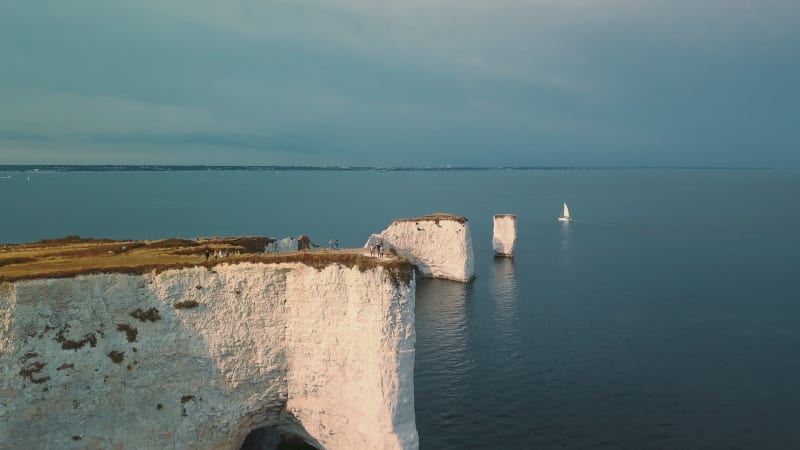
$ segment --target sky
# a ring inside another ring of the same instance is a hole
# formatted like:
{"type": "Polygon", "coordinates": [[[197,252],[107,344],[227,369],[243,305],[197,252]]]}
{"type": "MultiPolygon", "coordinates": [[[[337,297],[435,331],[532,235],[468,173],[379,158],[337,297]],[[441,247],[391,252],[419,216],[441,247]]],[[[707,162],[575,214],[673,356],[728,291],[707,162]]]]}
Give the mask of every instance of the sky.
{"type": "Polygon", "coordinates": [[[509,166],[531,165],[634,166],[800,167],[800,3],[796,0],[326,0],[248,1],[168,0],[7,0],[0,2],[0,164],[250,164],[436,166],[440,165],[509,166]]]}

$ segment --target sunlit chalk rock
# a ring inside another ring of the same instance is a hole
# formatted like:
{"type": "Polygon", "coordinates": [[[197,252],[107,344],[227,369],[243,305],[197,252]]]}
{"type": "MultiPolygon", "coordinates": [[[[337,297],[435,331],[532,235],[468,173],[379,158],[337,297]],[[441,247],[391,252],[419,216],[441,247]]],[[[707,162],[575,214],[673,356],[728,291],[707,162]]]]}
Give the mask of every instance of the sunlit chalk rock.
{"type": "Polygon", "coordinates": [[[396,220],[377,236],[373,234],[365,245],[366,247],[379,238],[386,250],[393,249],[398,255],[409,259],[416,268],[420,276],[467,282],[474,278],[474,261],[472,241],[467,219],[453,215],[440,213],[414,218],[396,220]]]}
{"type": "Polygon", "coordinates": [[[514,253],[514,246],[516,238],[516,216],[512,214],[496,214],[494,218],[492,245],[495,256],[513,257],[514,253]]]}

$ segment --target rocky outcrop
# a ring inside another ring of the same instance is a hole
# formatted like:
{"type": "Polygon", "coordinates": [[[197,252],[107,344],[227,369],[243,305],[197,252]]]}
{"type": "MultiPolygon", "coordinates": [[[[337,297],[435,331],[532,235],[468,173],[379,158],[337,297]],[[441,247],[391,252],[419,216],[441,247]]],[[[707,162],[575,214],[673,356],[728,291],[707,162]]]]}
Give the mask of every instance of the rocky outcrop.
{"type": "Polygon", "coordinates": [[[514,253],[514,246],[516,238],[516,216],[512,214],[496,214],[493,219],[494,224],[493,231],[492,245],[495,256],[513,257],[514,253]]]}
{"type": "Polygon", "coordinates": [[[265,246],[265,253],[282,253],[295,252],[299,250],[298,245],[298,241],[293,237],[285,237],[287,238],[278,239],[273,242],[269,243],[265,246]]]}
{"type": "Polygon", "coordinates": [[[317,269],[300,263],[246,263],[163,271],[158,274],[102,274],[0,283],[0,440],[3,448],[165,448],[238,449],[251,430],[267,425],[324,449],[414,449],[418,447],[413,404],[414,330],[414,281],[409,269],[402,273],[383,266],[369,268],[331,264],[317,269]]]}
{"type": "Polygon", "coordinates": [[[416,268],[420,276],[446,279],[463,282],[467,282],[474,278],[474,261],[472,241],[467,219],[449,214],[435,214],[416,218],[396,220],[378,236],[372,235],[365,245],[367,247],[379,239],[387,250],[392,249],[399,255],[409,259],[416,268]]]}
{"type": "Polygon", "coordinates": [[[311,242],[309,236],[301,235],[296,237],[288,237],[275,240],[265,245],[264,249],[264,253],[289,253],[304,250],[310,250],[314,247],[320,247],[311,242]]]}

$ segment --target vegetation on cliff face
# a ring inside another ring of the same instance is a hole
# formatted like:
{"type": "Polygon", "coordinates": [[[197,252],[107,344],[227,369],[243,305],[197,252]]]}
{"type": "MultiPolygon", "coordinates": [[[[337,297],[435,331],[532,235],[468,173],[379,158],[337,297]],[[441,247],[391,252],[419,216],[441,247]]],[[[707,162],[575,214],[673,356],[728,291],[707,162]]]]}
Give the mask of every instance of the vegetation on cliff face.
{"type": "Polygon", "coordinates": [[[125,332],[128,342],[136,342],[138,333],[138,329],[129,325],[124,323],[119,323],[121,324],[117,324],[117,331],[125,332]]]}
{"type": "Polygon", "coordinates": [[[190,309],[195,308],[199,306],[198,302],[194,300],[188,300],[184,301],[180,301],[172,305],[176,309],[190,309]]]}
{"type": "Polygon", "coordinates": [[[23,378],[33,383],[40,384],[50,380],[50,376],[38,378],[36,376],[46,365],[46,363],[38,362],[31,362],[24,367],[19,371],[19,375],[23,378]]]}
{"type": "Polygon", "coordinates": [[[107,355],[114,363],[121,364],[124,360],[124,352],[112,351],[107,355]]]}
{"type": "Polygon", "coordinates": [[[148,322],[146,321],[155,322],[161,319],[158,309],[154,308],[151,308],[145,311],[138,307],[135,311],[131,312],[131,316],[143,322],[148,322]]]}

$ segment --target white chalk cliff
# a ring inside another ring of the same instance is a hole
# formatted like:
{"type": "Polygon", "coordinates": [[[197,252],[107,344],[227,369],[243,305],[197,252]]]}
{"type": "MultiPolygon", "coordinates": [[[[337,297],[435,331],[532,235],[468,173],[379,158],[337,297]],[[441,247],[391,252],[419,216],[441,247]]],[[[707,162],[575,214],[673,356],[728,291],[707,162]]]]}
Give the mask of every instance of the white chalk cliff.
{"type": "Polygon", "coordinates": [[[102,274],[0,283],[0,448],[210,449],[238,449],[250,431],[267,424],[323,449],[417,449],[418,445],[413,400],[415,280],[383,266],[365,269],[334,263],[319,270],[299,263],[243,263],[170,270],[157,274],[102,274]]]}
{"type": "Polygon", "coordinates": [[[516,216],[512,214],[499,214],[494,216],[493,234],[492,243],[494,254],[497,256],[504,256],[513,257],[514,251],[514,246],[516,238],[516,216]]]}
{"type": "MultiPolygon", "coordinates": [[[[392,248],[401,256],[409,259],[416,268],[421,276],[468,282],[474,278],[474,260],[471,236],[467,220],[462,217],[446,214],[436,214],[417,218],[396,220],[378,235],[386,249],[392,248]]],[[[364,246],[367,247],[378,238],[373,234],[364,246]]]]}

